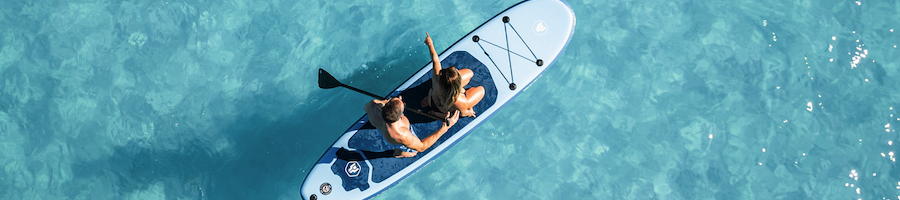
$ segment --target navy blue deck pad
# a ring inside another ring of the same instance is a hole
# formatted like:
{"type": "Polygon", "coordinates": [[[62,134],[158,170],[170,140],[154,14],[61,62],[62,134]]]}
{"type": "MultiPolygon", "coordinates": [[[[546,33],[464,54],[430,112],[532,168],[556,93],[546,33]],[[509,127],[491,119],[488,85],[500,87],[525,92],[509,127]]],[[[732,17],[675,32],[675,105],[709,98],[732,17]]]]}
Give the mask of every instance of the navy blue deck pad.
{"type": "Polygon", "coordinates": [[[366,163],[362,161],[355,161],[359,166],[357,174],[352,174],[356,177],[350,177],[351,175],[347,173],[347,169],[345,169],[350,161],[339,159],[338,158],[331,167],[333,173],[341,177],[342,181],[342,185],[345,190],[349,191],[358,187],[362,192],[370,187],[368,183],[368,175],[370,172],[368,167],[366,163]]]}
{"type": "MultiPolygon", "coordinates": [[[[471,69],[475,74],[466,88],[471,87],[483,86],[485,90],[485,96],[474,108],[477,116],[495,104],[498,91],[487,67],[467,52],[456,51],[440,62],[445,67],[454,66],[459,69],[471,69]]],[[[372,181],[378,183],[387,179],[433,150],[433,147],[423,152],[419,152],[417,156],[406,158],[384,158],[368,160],[372,166],[372,181]]],[[[348,142],[348,146],[353,149],[377,152],[391,150],[391,146],[384,140],[382,135],[374,129],[360,129],[348,142]]],[[[411,85],[411,87],[401,93],[407,107],[424,110],[420,105],[420,101],[424,98],[431,87],[431,73],[427,73],[411,85]]],[[[430,135],[440,128],[442,122],[438,121],[406,111],[405,115],[409,118],[412,128],[421,139],[430,135]]],[[[441,144],[471,122],[475,118],[460,118],[456,124],[432,146],[437,146],[441,144]]],[[[336,161],[335,165],[344,166],[346,161],[340,164],[336,161]]],[[[342,175],[342,179],[350,178],[342,175]]],[[[363,187],[358,187],[363,191],[363,187]]]]}

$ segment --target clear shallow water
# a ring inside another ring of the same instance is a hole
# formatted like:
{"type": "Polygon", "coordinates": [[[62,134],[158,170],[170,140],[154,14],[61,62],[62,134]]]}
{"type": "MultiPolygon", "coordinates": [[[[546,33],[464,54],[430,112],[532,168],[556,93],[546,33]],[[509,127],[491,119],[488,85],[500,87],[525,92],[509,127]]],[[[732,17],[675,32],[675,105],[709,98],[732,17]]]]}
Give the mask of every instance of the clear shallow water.
{"type": "MultiPolygon", "coordinates": [[[[900,171],[890,153],[900,152],[895,124],[900,124],[897,56],[900,3],[885,1],[593,1],[570,1],[579,23],[565,55],[530,88],[447,153],[377,198],[387,199],[900,199],[900,171]]],[[[0,7],[0,166],[0,198],[10,199],[295,199],[308,167],[359,116],[366,97],[346,90],[321,90],[316,87],[315,69],[323,68],[354,86],[385,94],[429,60],[421,41],[425,31],[432,33],[439,52],[488,18],[518,1],[477,2],[447,1],[436,4],[410,1],[302,2],[260,1],[201,2],[131,1],[95,2],[12,2],[0,7]]]]}

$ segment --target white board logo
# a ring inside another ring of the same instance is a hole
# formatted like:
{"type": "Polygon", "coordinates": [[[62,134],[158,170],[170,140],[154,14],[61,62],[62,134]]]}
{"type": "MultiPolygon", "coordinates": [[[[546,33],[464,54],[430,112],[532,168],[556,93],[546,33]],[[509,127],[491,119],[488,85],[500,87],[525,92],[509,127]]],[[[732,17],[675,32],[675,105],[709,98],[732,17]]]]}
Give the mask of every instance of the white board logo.
{"type": "Polygon", "coordinates": [[[545,22],[541,20],[539,20],[534,22],[532,29],[537,35],[545,35],[549,28],[545,22]]]}
{"type": "Polygon", "coordinates": [[[355,177],[359,176],[361,169],[361,168],[357,161],[351,161],[346,165],[345,170],[346,174],[350,177],[355,177]]]}

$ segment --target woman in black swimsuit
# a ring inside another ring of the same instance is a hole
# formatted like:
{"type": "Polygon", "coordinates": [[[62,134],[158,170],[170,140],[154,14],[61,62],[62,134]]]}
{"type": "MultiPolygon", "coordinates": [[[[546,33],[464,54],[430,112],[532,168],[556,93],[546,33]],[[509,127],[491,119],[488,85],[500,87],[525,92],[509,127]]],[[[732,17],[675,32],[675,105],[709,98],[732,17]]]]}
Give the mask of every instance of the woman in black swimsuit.
{"type": "Polygon", "coordinates": [[[482,86],[472,87],[466,90],[464,88],[475,74],[469,69],[465,69],[459,70],[453,66],[448,68],[442,69],[439,58],[434,48],[430,35],[427,32],[425,42],[428,46],[431,54],[434,69],[432,76],[432,88],[427,96],[422,100],[421,105],[432,109],[432,114],[438,114],[441,116],[449,111],[459,110],[462,117],[476,117],[473,108],[484,96],[484,89],[482,86]]]}

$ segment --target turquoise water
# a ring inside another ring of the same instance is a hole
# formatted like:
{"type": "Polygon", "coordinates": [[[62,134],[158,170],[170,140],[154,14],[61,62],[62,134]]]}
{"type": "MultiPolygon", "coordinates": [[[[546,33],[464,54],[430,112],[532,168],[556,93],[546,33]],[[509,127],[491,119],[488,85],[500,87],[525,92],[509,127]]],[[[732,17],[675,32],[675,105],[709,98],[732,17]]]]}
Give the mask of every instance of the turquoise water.
{"type": "MultiPolygon", "coordinates": [[[[900,153],[900,137],[894,128],[900,123],[899,59],[900,3],[893,1],[571,1],[578,22],[569,48],[541,79],[451,150],[376,199],[900,199],[900,171],[893,152],[900,153]]],[[[0,6],[0,127],[0,199],[299,199],[299,187],[312,164],[350,124],[364,113],[361,107],[370,98],[344,89],[321,90],[316,85],[316,68],[324,68],[349,84],[384,95],[429,61],[422,40],[426,31],[431,33],[439,52],[490,17],[518,1],[370,1],[227,1],[223,2],[139,1],[13,1],[0,6]]]]}

